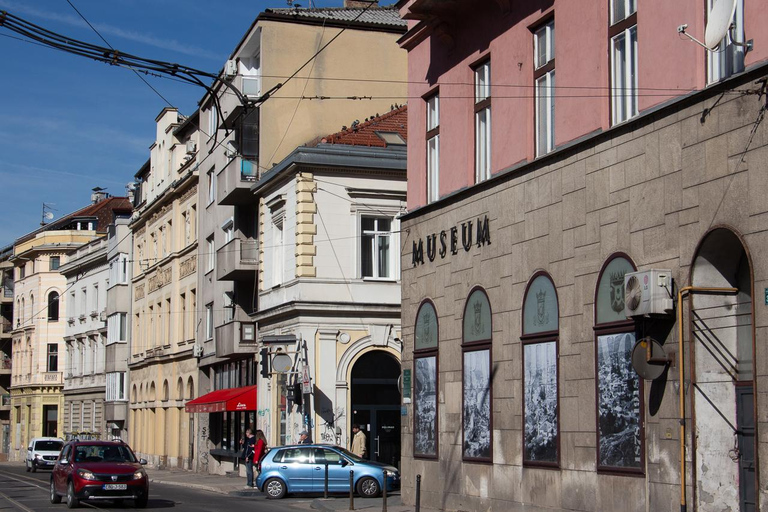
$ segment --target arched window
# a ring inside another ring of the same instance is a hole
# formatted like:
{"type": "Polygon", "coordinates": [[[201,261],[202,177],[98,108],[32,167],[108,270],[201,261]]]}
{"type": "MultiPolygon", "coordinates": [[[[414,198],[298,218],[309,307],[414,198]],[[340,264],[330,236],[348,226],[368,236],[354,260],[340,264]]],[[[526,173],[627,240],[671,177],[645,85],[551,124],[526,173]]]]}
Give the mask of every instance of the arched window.
{"type": "Polygon", "coordinates": [[[632,272],[637,269],[628,256],[619,253],[611,256],[604,265],[599,276],[595,297],[596,376],[597,432],[597,470],[619,471],[642,474],[644,465],[644,451],[642,429],[643,392],[642,381],[632,367],[631,353],[637,338],[634,321],[626,317],[624,311],[624,277],[627,272],[632,272]]]}
{"type": "Polygon", "coordinates": [[[54,322],[59,320],[59,294],[55,291],[51,291],[48,296],[48,321],[54,322]]]}
{"type": "Polygon", "coordinates": [[[169,388],[168,381],[164,380],[163,384],[162,393],[162,401],[168,401],[169,399],[169,388]]]}
{"type": "Polygon", "coordinates": [[[421,304],[417,314],[414,332],[414,410],[413,449],[414,457],[427,458],[436,458],[438,454],[438,417],[437,413],[438,401],[438,355],[439,327],[437,314],[434,304],[427,298],[421,304]]]}
{"type": "Polygon", "coordinates": [[[558,467],[560,454],[559,449],[558,339],[559,335],[559,314],[558,299],[555,287],[549,275],[544,271],[535,273],[529,282],[525,294],[523,306],[523,334],[521,338],[523,346],[523,388],[524,404],[523,459],[524,465],[537,465],[558,467]]]}
{"type": "Polygon", "coordinates": [[[492,334],[492,314],[488,297],[482,288],[476,287],[470,293],[465,306],[463,318],[462,348],[463,364],[463,460],[492,462],[492,411],[491,360],[492,334]]]}

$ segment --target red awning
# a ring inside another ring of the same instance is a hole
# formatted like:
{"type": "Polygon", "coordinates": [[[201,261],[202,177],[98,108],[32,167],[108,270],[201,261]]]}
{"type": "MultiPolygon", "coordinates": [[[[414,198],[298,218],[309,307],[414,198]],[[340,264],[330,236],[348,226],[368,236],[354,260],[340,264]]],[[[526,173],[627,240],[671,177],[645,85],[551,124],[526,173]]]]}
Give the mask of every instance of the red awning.
{"type": "Polygon", "coordinates": [[[205,413],[239,411],[255,411],[257,402],[256,385],[227,389],[214,391],[187,402],[185,406],[185,411],[189,413],[205,413]]]}

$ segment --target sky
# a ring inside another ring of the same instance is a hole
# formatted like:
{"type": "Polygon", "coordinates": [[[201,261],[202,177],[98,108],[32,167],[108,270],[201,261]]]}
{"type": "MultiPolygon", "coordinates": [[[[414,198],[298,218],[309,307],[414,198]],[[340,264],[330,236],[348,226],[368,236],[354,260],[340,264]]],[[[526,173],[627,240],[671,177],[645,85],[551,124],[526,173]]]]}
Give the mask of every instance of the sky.
{"type": "MultiPolygon", "coordinates": [[[[0,248],[12,244],[15,239],[40,227],[43,203],[51,206],[57,219],[90,203],[91,189],[98,186],[115,196],[126,196],[126,186],[149,156],[149,148],[155,137],[155,118],[168,103],[130,71],[20,40],[21,36],[0,25],[0,248]]],[[[285,8],[287,0],[228,0],[216,3],[205,0],[0,0],[0,9],[53,32],[100,46],[106,46],[78,12],[117,50],[145,58],[167,61],[214,73],[221,70],[225,61],[258,14],[266,8],[285,8]]],[[[144,77],[158,92],[184,115],[192,114],[204,92],[202,88],[162,78],[144,77]]],[[[344,0],[314,0],[316,7],[340,7],[344,0]]],[[[298,1],[305,8],[310,0],[298,1]]]]}

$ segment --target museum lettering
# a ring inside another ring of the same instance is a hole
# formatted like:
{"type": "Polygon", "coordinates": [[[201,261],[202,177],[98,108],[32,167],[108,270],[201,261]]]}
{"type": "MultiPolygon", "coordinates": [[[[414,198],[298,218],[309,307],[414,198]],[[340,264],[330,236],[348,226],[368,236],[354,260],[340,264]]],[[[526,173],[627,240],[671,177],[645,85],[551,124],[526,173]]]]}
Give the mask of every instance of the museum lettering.
{"type": "Polygon", "coordinates": [[[432,263],[438,255],[443,260],[450,250],[450,255],[457,255],[461,247],[467,253],[474,243],[478,247],[491,244],[488,215],[483,218],[460,223],[461,238],[459,242],[459,226],[453,226],[448,230],[443,230],[438,233],[431,234],[426,237],[426,245],[422,239],[413,242],[412,257],[413,267],[424,263],[424,250],[425,244],[427,259],[432,263]]]}

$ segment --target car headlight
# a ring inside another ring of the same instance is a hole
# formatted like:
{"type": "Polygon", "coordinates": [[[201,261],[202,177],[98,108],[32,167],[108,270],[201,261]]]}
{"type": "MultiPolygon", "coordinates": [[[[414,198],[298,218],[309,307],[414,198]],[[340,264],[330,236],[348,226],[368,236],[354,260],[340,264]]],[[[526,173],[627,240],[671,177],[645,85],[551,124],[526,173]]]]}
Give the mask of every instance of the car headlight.
{"type": "Polygon", "coordinates": [[[36,453],[35,455],[34,453],[34,458],[37,459],[41,459],[41,455],[36,453]]]}
{"type": "Polygon", "coordinates": [[[139,470],[134,473],[133,478],[135,480],[140,480],[146,477],[146,474],[144,470],[139,470]]]}
{"type": "Polygon", "coordinates": [[[82,478],[86,480],[97,480],[97,477],[90,471],[84,469],[80,469],[79,471],[78,469],[78,475],[82,478]]]}

